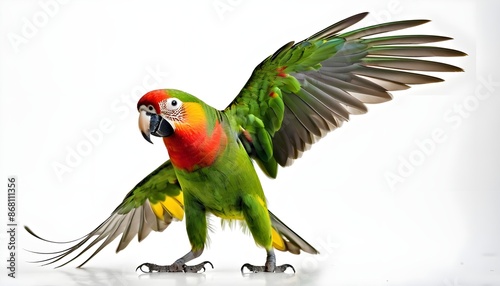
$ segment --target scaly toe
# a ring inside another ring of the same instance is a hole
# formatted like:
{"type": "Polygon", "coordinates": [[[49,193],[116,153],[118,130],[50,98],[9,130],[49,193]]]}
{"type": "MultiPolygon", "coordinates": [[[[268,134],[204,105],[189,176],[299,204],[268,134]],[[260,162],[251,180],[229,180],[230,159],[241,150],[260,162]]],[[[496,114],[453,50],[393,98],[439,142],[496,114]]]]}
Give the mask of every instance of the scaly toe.
{"type": "Polygon", "coordinates": [[[203,272],[205,272],[205,265],[208,264],[212,267],[212,269],[214,268],[212,263],[209,261],[205,261],[199,264],[190,266],[186,265],[183,266],[183,268],[184,272],[189,273],[199,273],[197,272],[203,269],[203,272]]]}
{"type": "Polygon", "coordinates": [[[285,272],[288,268],[291,268],[295,274],[296,272],[293,266],[289,264],[282,264],[284,265],[276,266],[276,267],[274,272],[277,273],[281,273],[285,272]]]}
{"type": "Polygon", "coordinates": [[[136,268],[136,272],[139,268],[143,273],[162,272],[182,272],[182,269],[179,269],[179,267],[175,267],[178,265],[159,265],[151,263],[143,263],[136,268]],[[147,271],[144,270],[143,267],[147,267],[147,271]]]}

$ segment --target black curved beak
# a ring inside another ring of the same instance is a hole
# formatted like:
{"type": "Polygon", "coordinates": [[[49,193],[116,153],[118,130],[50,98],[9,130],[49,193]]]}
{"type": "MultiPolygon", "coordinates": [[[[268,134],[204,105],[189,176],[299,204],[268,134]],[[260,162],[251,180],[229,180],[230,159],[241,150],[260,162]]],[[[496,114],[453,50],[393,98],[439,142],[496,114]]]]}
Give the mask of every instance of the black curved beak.
{"type": "Polygon", "coordinates": [[[150,138],[150,134],[159,137],[167,137],[173,134],[174,130],[171,124],[166,120],[162,117],[156,114],[147,112],[141,110],[139,120],[139,127],[144,138],[147,142],[153,143],[150,138]]]}
{"type": "Polygon", "coordinates": [[[156,114],[153,114],[149,117],[151,118],[150,125],[150,131],[152,135],[159,137],[167,137],[173,134],[174,130],[169,122],[162,117],[156,114]]]}

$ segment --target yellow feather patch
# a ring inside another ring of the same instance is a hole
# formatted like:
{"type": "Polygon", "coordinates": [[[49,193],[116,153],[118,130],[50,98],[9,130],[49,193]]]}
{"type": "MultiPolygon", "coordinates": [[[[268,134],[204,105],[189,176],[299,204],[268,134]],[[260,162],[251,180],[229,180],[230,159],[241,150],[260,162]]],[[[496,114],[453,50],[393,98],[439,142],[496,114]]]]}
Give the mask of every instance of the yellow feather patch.
{"type": "Polygon", "coordinates": [[[180,130],[184,130],[188,131],[193,128],[197,128],[204,127],[206,123],[206,118],[202,107],[199,103],[191,102],[184,102],[183,105],[183,112],[182,116],[183,120],[175,122],[176,131],[180,130]]]}
{"type": "Polygon", "coordinates": [[[263,199],[261,197],[257,197],[258,200],[261,205],[262,206],[266,208],[267,208],[267,206],[263,199]]]}
{"type": "Polygon", "coordinates": [[[244,219],[243,215],[239,212],[234,212],[230,213],[214,213],[216,216],[224,220],[242,220],[244,219]]]}
{"type": "Polygon", "coordinates": [[[169,213],[172,217],[178,220],[182,220],[184,216],[184,202],[182,192],[178,195],[173,197],[166,196],[164,201],[160,201],[155,204],[151,204],[151,208],[158,219],[163,220],[165,211],[169,213]]]}
{"type": "Polygon", "coordinates": [[[151,204],[151,207],[154,213],[158,219],[163,220],[163,212],[164,214],[163,208],[161,202],[159,202],[155,204],[151,204]]]}
{"type": "Polygon", "coordinates": [[[184,216],[184,212],[183,205],[177,199],[167,196],[163,202],[160,203],[162,204],[164,209],[174,218],[178,220],[182,220],[184,216]]]}
{"type": "Polygon", "coordinates": [[[184,204],[183,195],[181,191],[179,194],[179,195],[172,197],[175,199],[179,202],[182,207],[184,204]]]}
{"type": "Polygon", "coordinates": [[[284,241],[283,239],[277,231],[273,228],[272,229],[272,239],[273,247],[278,250],[283,251],[287,250],[286,249],[286,246],[284,241]]]}

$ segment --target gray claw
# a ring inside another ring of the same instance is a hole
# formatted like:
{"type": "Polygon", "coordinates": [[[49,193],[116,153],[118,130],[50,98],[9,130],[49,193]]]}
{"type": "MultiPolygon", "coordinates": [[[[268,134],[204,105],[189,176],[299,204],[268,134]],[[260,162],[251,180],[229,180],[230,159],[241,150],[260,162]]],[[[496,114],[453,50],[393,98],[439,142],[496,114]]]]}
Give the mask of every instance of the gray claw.
{"type": "Polygon", "coordinates": [[[140,270],[144,273],[161,272],[180,272],[183,270],[178,270],[173,267],[170,266],[172,265],[159,265],[151,263],[143,263],[136,268],[136,272],[138,269],[140,270]],[[148,268],[148,271],[145,271],[141,268],[146,267],[148,268]]]}
{"type": "Polygon", "coordinates": [[[149,263],[144,263],[140,265],[136,268],[135,272],[136,271],[139,269],[144,273],[150,273],[152,272],[152,268],[153,264],[149,263]],[[146,266],[148,269],[148,271],[144,271],[142,268],[142,267],[146,266]]]}
{"type": "Polygon", "coordinates": [[[288,268],[291,268],[295,274],[296,272],[293,266],[289,264],[282,264],[284,265],[276,266],[275,271],[275,273],[281,273],[285,272],[288,268]]]}
{"type": "Polygon", "coordinates": [[[204,273],[206,270],[205,265],[208,264],[212,267],[212,269],[214,268],[212,263],[208,261],[205,261],[199,264],[190,266],[186,265],[183,266],[183,268],[184,272],[188,273],[198,273],[198,271],[202,270],[202,268],[204,273]]]}
{"type": "Polygon", "coordinates": [[[245,263],[241,268],[241,272],[243,275],[245,266],[250,272],[254,273],[263,272],[265,271],[265,267],[263,266],[255,266],[248,263],[245,263]]]}

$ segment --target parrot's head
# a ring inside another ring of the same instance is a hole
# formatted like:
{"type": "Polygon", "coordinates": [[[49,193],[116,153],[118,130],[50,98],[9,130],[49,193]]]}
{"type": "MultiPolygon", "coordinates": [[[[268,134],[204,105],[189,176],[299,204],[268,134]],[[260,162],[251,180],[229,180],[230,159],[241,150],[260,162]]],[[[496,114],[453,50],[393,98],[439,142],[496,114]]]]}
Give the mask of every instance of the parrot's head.
{"type": "Polygon", "coordinates": [[[225,147],[227,140],[223,127],[220,123],[222,114],[194,96],[178,90],[165,89],[150,91],[139,100],[137,107],[139,112],[139,127],[143,136],[148,142],[152,143],[150,135],[162,137],[172,163],[177,169],[192,170],[197,167],[210,166],[218,155],[225,147]]]}
{"type": "Polygon", "coordinates": [[[163,89],[148,92],[138,101],[137,108],[139,112],[139,127],[144,138],[151,143],[150,135],[161,137],[167,137],[171,136],[175,133],[184,131],[195,128],[203,121],[203,109],[202,102],[194,96],[178,90],[163,89]]]}

